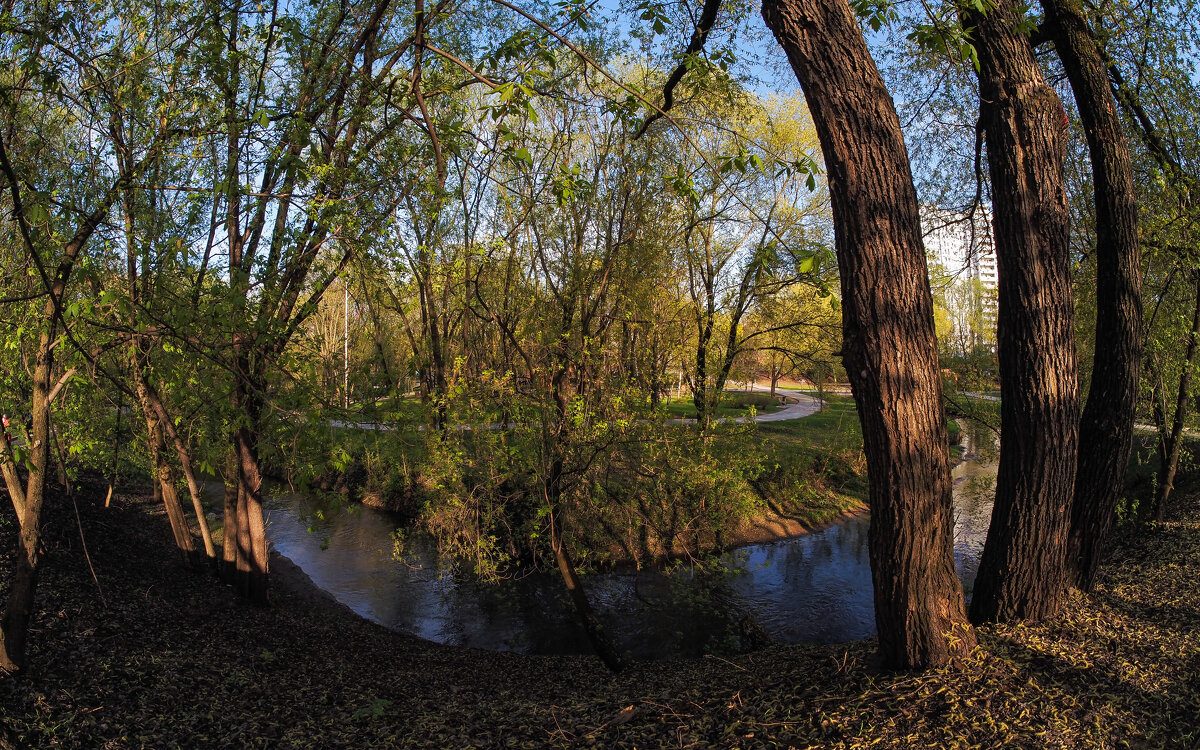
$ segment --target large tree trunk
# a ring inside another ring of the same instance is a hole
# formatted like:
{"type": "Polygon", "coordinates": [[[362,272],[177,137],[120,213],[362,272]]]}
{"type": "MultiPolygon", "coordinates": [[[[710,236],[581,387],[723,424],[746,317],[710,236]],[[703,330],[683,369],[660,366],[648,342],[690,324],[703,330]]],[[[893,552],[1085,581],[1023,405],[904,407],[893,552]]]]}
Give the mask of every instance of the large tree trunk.
{"type": "Polygon", "coordinates": [[[843,294],[844,359],[863,429],[870,487],[870,551],[880,652],[887,666],[902,668],[936,667],[970,652],[975,640],[964,611],[962,589],[955,572],[949,458],[930,291],[916,198],[907,155],[894,105],[867,49],[854,14],[846,0],[764,0],[763,17],[784,50],[805,93],[826,160],[843,294]]]}
{"type": "Polygon", "coordinates": [[[1096,224],[1097,319],[1095,333],[1096,346],[1089,392],[1080,423],[1078,458],[1068,548],[1072,584],[1085,591],[1091,590],[1124,481],[1132,442],[1132,432],[1142,358],[1141,274],[1136,205],[1131,157],[1097,40],[1089,27],[1080,0],[1041,0],[1057,49],[1065,67],[1086,132],[1092,168],[1096,224]]]}
{"type": "Polygon", "coordinates": [[[976,27],[981,119],[985,130],[994,206],[994,234],[999,276],[998,348],[1001,392],[1001,453],[993,514],[974,589],[971,612],[974,621],[1039,620],[1057,613],[1065,586],[1066,544],[1075,472],[1079,414],[1068,245],[1068,214],[1063,182],[1066,116],[1058,97],[1043,79],[1029,40],[1018,28],[1019,13],[1011,0],[1003,0],[985,17],[971,13],[965,21],[976,27]]]}

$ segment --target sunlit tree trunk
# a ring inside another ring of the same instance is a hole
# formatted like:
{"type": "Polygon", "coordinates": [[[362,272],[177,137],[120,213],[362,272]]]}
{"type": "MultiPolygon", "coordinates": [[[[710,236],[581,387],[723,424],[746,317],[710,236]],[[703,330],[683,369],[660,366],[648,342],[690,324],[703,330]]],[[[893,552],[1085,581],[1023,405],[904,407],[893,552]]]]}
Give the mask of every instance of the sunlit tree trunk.
{"type": "Polygon", "coordinates": [[[250,374],[248,358],[238,359],[241,366],[235,377],[234,396],[235,412],[245,420],[234,429],[232,437],[239,486],[236,513],[236,554],[237,587],[240,593],[253,604],[268,605],[269,547],[265,531],[265,521],[262,503],[262,480],[258,449],[258,426],[261,415],[262,381],[250,374]]]}
{"type": "Polygon", "coordinates": [[[870,553],[880,653],[888,667],[921,668],[941,665],[970,652],[975,638],[966,618],[961,585],[955,573],[948,446],[930,292],[917,203],[907,154],[892,100],[868,52],[855,16],[846,0],[764,0],[762,11],[766,23],[782,46],[805,93],[819,137],[827,169],[843,298],[844,358],[862,424],[870,487],[870,553]]]}
{"type": "Polygon", "coordinates": [[[1001,452],[992,517],[973,592],[971,615],[976,622],[1021,620],[1036,621],[1057,613],[1066,584],[1066,544],[1075,476],[1079,411],[1068,244],[1068,215],[1063,179],[1067,117],[1056,94],[1044,81],[1029,39],[1019,28],[1020,12],[1010,0],[1003,0],[985,16],[966,14],[965,22],[975,26],[979,66],[980,117],[985,131],[993,199],[995,248],[998,267],[998,348],[1001,394],[1001,452]]]}
{"type": "Polygon", "coordinates": [[[137,393],[142,406],[147,429],[147,435],[154,477],[160,488],[160,496],[167,514],[177,547],[187,562],[193,562],[195,547],[176,490],[176,478],[172,467],[162,454],[165,444],[158,415],[149,403],[143,376],[140,371],[143,364],[135,359],[131,364],[133,369],[137,393]]]}
{"type": "Polygon", "coordinates": [[[238,533],[237,514],[241,484],[239,478],[237,455],[236,449],[231,444],[226,459],[224,476],[223,509],[223,543],[220,570],[221,579],[230,585],[237,582],[237,537],[238,533]]]}
{"type": "Polygon", "coordinates": [[[210,561],[215,561],[217,557],[211,532],[201,499],[201,489],[197,479],[191,458],[191,452],[171,421],[155,388],[147,381],[146,388],[148,403],[155,412],[166,437],[174,447],[182,469],[205,548],[205,552],[210,561]]]}

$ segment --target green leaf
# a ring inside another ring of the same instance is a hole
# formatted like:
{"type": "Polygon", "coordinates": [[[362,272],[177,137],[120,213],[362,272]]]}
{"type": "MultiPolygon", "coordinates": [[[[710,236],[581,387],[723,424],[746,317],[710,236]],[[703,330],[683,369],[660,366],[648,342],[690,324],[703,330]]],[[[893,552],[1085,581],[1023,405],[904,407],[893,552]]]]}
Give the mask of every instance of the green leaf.
{"type": "Polygon", "coordinates": [[[29,223],[35,225],[43,224],[48,222],[50,217],[49,213],[45,207],[39,203],[34,203],[26,207],[26,218],[29,223]]]}

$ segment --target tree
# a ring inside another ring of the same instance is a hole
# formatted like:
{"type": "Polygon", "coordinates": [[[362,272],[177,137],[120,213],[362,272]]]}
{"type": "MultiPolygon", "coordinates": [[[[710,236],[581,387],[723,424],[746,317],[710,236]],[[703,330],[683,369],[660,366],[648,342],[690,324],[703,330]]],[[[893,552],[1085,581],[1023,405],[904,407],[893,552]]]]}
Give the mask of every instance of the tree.
{"type": "Polygon", "coordinates": [[[1102,50],[1086,19],[1082,3],[1072,0],[1042,0],[1046,21],[1072,87],[1087,138],[1092,167],[1096,241],[1096,341],[1105,345],[1096,347],[1089,392],[1080,423],[1078,461],[1072,506],[1068,554],[1072,583],[1085,591],[1092,587],[1115,510],[1130,453],[1142,355],[1141,265],[1136,202],[1131,156],[1108,79],[1102,50]]]}
{"type": "Polygon", "coordinates": [[[1137,184],[1146,274],[1146,305],[1143,391],[1150,401],[1148,410],[1156,427],[1160,469],[1154,499],[1138,509],[1142,519],[1161,519],[1166,512],[1182,450],[1182,435],[1194,386],[1196,301],[1194,271],[1197,264],[1195,246],[1197,218],[1193,197],[1200,185],[1195,166],[1199,145],[1192,128],[1180,124],[1193,122],[1200,107],[1200,95],[1190,71],[1196,38],[1194,16],[1189,8],[1170,3],[1153,9],[1113,6],[1093,10],[1091,18],[1100,39],[1109,85],[1137,147],[1137,184]]]}
{"type": "Polygon", "coordinates": [[[833,372],[835,365],[834,352],[840,348],[840,317],[835,297],[823,295],[817,289],[795,285],[760,303],[747,325],[746,342],[759,357],[758,367],[765,367],[770,383],[770,392],[774,396],[779,380],[793,374],[805,374],[820,388],[825,374],[833,372]]]}
{"type": "Polygon", "coordinates": [[[970,614],[975,622],[1019,619],[1035,621],[1057,613],[1064,589],[1066,538],[1069,527],[1071,491],[1075,477],[1078,428],[1078,407],[1066,198],[1063,185],[1064,135],[1068,120],[1057,96],[1044,80],[1028,37],[1021,29],[1023,10],[1004,0],[986,14],[964,10],[964,23],[975,27],[981,121],[985,132],[993,198],[995,244],[999,275],[998,347],[1001,393],[1001,453],[993,513],[974,588],[970,614]]]}
{"type": "Polygon", "coordinates": [[[930,292],[915,191],[898,118],[851,9],[844,0],[766,0],[762,16],[784,50],[808,100],[825,159],[834,218],[836,251],[841,275],[843,315],[843,361],[852,386],[863,429],[870,487],[870,551],[881,656],[889,666],[904,668],[936,667],[970,651],[974,643],[954,566],[949,458],[930,292]]]}
{"type": "MultiPolygon", "coordinates": [[[[33,13],[28,25],[12,36],[4,49],[4,58],[17,73],[12,85],[3,88],[3,130],[0,134],[0,172],[27,267],[35,269],[42,290],[33,299],[45,298],[36,326],[38,339],[31,376],[29,408],[31,423],[26,450],[28,477],[21,487],[14,446],[0,437],[0,462],[20,527],[19,548],[0,631],[0,668],[15,671],[25,668],[27,635],[32,616],[40,561],[41,526],[52,435],[52,400],[73,372],[55,373],[63,351],[83,349],[70,328],[69,284],[90,242],[133,179],[143,174],[178,133],[162,128],[127,170],[114,175],[102,159],[85,158],[79,167],[72,158],[79,139],[86,143],[91,135],[99,140],[98,152],[110,154],[98,113],[111,112],[113,91],[102,85],[105,77],[94,60],[129,43],[129,38],[105,25],[110,19],[94,16],[87,25],[71,27],[75,36],[65,45],[49,43],[50,21],[33,13]],[[89,107],[72,107],[72,87],[82,92],[89,107]],[[66,178],[56,203],[52,198],[52,182],[66,178]],[[38,125],[53,125],[40,132],[38,125]]],[[[169,114],[178,103],[167,96],[162,111],[169,114]]]]}
{"type": "Polygon", "coordinates": [[[387,0],[361,7],[319,3],[296,16],[277,17],[280,8],[237,3],[206,19],[200,62],[216,95],[212,109],[217,137],[207,144],[214,156],[209,173],[223,225],[227,287],[216,289],[208,305],[225,316],[204,348],[218,359],[228,374],[230,460],[225,512],[225,568],[244,596],[261,605],[267,602],[268,550],[262,506],[261,436],[268,423],[270,387],[277,361],[362,243],[376,236],[405,191],[392,191],[395,162],[371,163],[372,155],[406,122],[436,137],[424,102],[419,51],[403,92],[390,84],[405,54],[423,48],[427,15],[417,12],[415,38],[399,27],[398,12],[387,0]],[[378,108],[397,108],[392,117],[376,118],[378,108]]]}

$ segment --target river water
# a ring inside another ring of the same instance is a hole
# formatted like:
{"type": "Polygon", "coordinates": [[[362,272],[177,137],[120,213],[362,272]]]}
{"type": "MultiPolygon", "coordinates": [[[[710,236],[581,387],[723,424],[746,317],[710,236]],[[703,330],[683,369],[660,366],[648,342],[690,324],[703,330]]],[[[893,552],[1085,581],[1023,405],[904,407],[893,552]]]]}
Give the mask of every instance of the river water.
{"type": "MultiPolygon", "coordinates": [[[[681,565],[671,570],[613,571],[587,577],[588,594],[620,650],[635,658],[663,658],[739,652],[760,645],[764,637],[779,643],[852,641],[875,634],[866,517],[855,517],[815,533],[773,543],[749,546],[722,555],[719,565],[701,571],[681,565]]],[[[393,555],[394,516],[360,506],[344,508],[294,494],[269,500],[268,534],[276,550],[301,567],[317,585],[360,614],[388,627],[446,644],[534,653],[589,653],[586,637],[578,625],[560,577],[554,571],[538,572],[496,584],[486,584],[440,569],[435,549],[418,538],[408,538],[403,561],[393,555]]],[[[990,518],[995,464],[994,441],[986,430],[970,425],[963,433],[966,460],[955,468],[955,548],[957,567],[969,593],[990,518]]]]}

